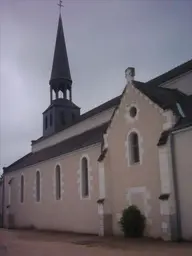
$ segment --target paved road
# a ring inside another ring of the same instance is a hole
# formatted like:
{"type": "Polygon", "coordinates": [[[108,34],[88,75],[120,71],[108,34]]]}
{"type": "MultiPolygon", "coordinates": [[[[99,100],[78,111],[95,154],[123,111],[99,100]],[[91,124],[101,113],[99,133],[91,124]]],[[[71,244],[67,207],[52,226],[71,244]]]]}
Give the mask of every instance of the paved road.
{"type": "Polygon", "coordinates": [[[2,245],[0,245],[0,256],[6,256],[7,254],[7,250],[6,246],[2,245]]]}
{"type": "Polygon", "coordinates": [[[125,240],[117,238],[104,239],[92,236],[81,236],[69,234],[47,233],[23,231],[14,231],[0,230],[0,256],[70,256],[138,256],[185,256],[192,255],[192,244],[178,244],[153,241],[139,240],[125,240]]]}

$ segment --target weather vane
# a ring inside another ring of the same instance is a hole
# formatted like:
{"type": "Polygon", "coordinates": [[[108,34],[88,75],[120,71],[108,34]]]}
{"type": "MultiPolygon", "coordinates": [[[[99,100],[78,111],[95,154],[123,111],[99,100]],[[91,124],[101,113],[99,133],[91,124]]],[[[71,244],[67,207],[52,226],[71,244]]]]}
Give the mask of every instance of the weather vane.
{"type": "Polygon", "coordinates": [[[60,14],[61,12],[61,8],[64,7],[62,3],[64,1],[60,0],[59,3],[60,4],[56,4],[60,7],[60,14]]]}

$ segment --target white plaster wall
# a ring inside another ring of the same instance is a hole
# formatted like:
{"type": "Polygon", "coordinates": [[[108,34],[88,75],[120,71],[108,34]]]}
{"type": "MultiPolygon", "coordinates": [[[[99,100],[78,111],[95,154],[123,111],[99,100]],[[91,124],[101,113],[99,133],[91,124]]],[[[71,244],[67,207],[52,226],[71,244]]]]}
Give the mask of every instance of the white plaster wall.
{"type": "Polygon", "coordinates": [[[122,234],[120,228],[118,221],[121,215],[122,210],[130,203],[130,198],[135,200],[137,196],[143,198],[143,208],[144,212],[147,217],[147,222],[146,235],[154,237],[160,237],[162,233],[161,228],[161,224],[162,218],[160,212],[159,196],[161,189],[159,167],[159,157],[157,143],[162,132],[163,123],[170,121],[163,114],[163,110],[153,103],[132,85],[128,85],[123,96],[119,107],[115,114],[112,122],[107,131],[108,137],[108,157],[104,160],[109,162],[104,166],[110,166],[106,169],[106,177],[110,173],[110,179],[112,191],[109,195],[108,201],[111,201],[111,210],[113,217],[113,233],[118,235],[122,234]],[[128,165],[127,135],[133,130],[137,131],[141,136],[139,137],[140,149],[140,156],[141,160],[140,164],[128,165]],[[134,104],[138,111],[138,117],[137,115],[134,120],[127,119],[128,107],[134,104]],[[131,197],[129,197],[129,191],[141,191],[139,194],[131,193],[131,197]]]}
{"type": "MultiPolygon", "coordinates": [[[[136,194],[140,194],[142,198],[143,202],[144,209],[143,207],[143,209],[139,209],[142,211],[146,218],[148,218],[149,214],[151,210],[151,207],[148,201],[151,197],[150,193],[151,192],[147,191],[147,187],[143,186],[139,186],[141,187],[132,187],[128,189],[127,194],[127,198],[129,205],[135,204],[134,200],[133,199],[133,195],[136,194]]],[[[140,208],[138,204],[137,206],[140,208]]]]}
{"type": "Polygon", "coordinates": [[[113,108],[109,109],[83,121],[76,124],[48,138],[33,145],[32,146],[32,152],[35,152],[47,147],[54,145],[73,136],[80,134],[86,131],[96,127],[110,120],[112,114],[114,110],[114,106],[113,108]]]}
{"type": "Polygon", "coordinates": [[[170,165],[169,158],[170,160],[169,154],[169,150],[167,146],[165,145],[166,146],[159,147],[159,161],[160,171],[161,189],[161,193],[166,193],[170,194],[171,192],[169,172],[170,174],[170,165]]]}
{"type": "Polygon", "coordinates": [[[99,230],[99,222],[97,201],[99,197],[99,190],[98,167],[97,160],[100,153],[101,144],[97,144],[92,146],[75,151],[73,153],[60,156],[24,169],[8,173],[5,176],[5,204],[4,208],[5,218],[5,225],[7,222],[8,209],[6,207],[9,202],[9,190],[8,181],[13,177],[12,187],[11,206],[8,211],[14,214],[16,227],[20,228],[33,226],[39,229],[59,230],[77,232],[94,234],[98,234],[99,230]],[[79,171],[80,161],[83,156],[87,156],[89,159],[89,167],[90,197],[86,200],[81,200],[79,185],[79,171]],[[58,163],[61,167],[62,191],[62,195],[60,200],[56,200],[55,191],[55,168],[58,163]],[[37,169],[40,171],[41,183],[41,191],[40,202],[36,202],[36,183],[35,178],[37,169]],[[24,202],[20,203],[20,180],[22,173],[24,176],[24,202]]]}
{"type": "Polygon", "coordinates": [[[175,134],[174,137],[175,153],[176,171],[178,190],[179,204],[180,208],[181,222],[182,235],[184,239],[187,239],[192,241],[192,128],[188,129],[182,131],[175,134]]]}
{"type": "Polygon", "coordinates": [[[99,198],[104,199],[105,197],[105,173],[104,166],[103,162],[100,162],[99,165],[98,176],[99,174],[99,198]]]}
{"type": "MultiPolygon", "coordinates": [[[[159,162],[160,172],[161,190],[161,194],[169,194],[170,196],[169,200],[159,200],[160,206],[160,212],[162,216],[171,214],[172,212],[173,214],[173,206],[172,208],[174,197],[173,199],[172,183],[172,179],[171,175],[172,173],[171,154],[170,149],[170,145],[169,141],[166,145],[159,147],[159,162]]],[[[168,228],[165,228],[165,226],[168,226],[168,223],[164,221],[162,223],[162,232],[165,233],[168,231],[168,228]]]]}
{"type": "Polygon", "coordinates": [[[176,122],[176,118],[172,111],[171,110],[167,110],[165,111],[164,111],[162,115],[164,116],[166,120],[163,124],[163,130],[167,130],[173,127],[176,122]]]}
{"type": "Polygon", "coordinates": [[[190,95],[191,93],[192,95],[192,71],[191,71],[177,78],[167,82],[161,85],[162,87],[166,87],[171,89],[176,88],[181,91],[185,93],[190,95]]]}

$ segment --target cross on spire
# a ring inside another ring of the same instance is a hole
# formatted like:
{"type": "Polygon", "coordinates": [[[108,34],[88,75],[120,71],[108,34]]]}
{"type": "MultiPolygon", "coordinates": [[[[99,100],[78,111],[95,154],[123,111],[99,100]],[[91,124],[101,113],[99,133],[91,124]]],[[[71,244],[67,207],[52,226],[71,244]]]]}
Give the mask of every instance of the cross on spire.
{"type": "Polygon", "coordinates": [[[64,7],[62,3],[64,1],[60,0],[59,3],[60,4],[56,4],[60,7],[60,14],[61,12],[61,8],[64,7]]]}

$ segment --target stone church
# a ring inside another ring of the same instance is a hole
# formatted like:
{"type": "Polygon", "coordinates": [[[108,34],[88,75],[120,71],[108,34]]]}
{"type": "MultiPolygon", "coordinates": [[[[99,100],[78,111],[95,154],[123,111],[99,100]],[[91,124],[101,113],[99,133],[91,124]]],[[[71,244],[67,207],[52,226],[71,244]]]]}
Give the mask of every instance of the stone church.
{"type": "Polygon", "coordinates": [[[126,84],[122,94],[83,114],[80,113],[80,107],[75,104],[72,99],[72,82],[65,41],[61,15],[59,19],[50,83],[50,104],[43,114],[43,136],[32,141],[31,152],[4,169],[4,176],[2,194],[2,212],[3,224],[5,228],[35,228],[41,230],[57,230],[102,235],[122,235],[119,222],[123,208],[133,204],[137,205],[146,217],[147,223],[144,235],[167,240],[182,238],[192,240],[192,185],[192,59],[185,63],[145,83],[134,79],[135,69],[131,67],[125,70],[126,84]]]}

